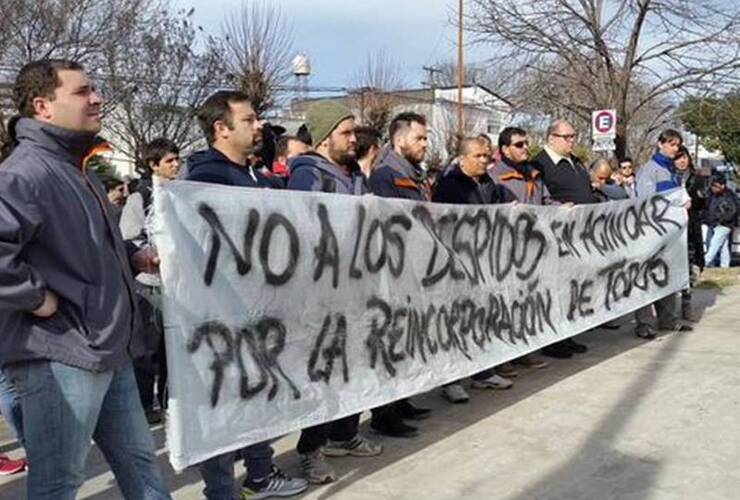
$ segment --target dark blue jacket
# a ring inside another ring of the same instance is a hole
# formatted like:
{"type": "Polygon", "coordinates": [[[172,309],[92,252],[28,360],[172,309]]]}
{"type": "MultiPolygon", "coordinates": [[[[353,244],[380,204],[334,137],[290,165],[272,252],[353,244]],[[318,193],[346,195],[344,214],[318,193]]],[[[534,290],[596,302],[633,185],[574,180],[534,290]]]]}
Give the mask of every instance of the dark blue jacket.
{"type": "Polygon", "coordinates": [[[194,153],[188,158],[187,171],[185,180],[205,182],[232,186],[264,188],[280,188],[279,183],[257,171],[250,166],[242,166],[233,162],[217,149],[211,148],[210,149],[194,153]]]}
{"type": "Polygon", "coordinates": [[[369,180],[369,187],[372,193],[378,196],[393,198],[401,198],[422,201],[429,201],[430,196],[426,188],[426,180],[423,170],[414,166],[390,147],[381,152],[369,180]]]}
{"type": "Polygon", "coordinates": [[[129,257],[104,188],[98,179],[83,168],[83,160],[93,143],[93,137],[60,128],[24,117],[17,124],[18,145],[0,168],[0,364],[32,360],[51,360],[92,371],[103,371],[121,368],[145,353],[129,257]],[[59,298],[58,312],[45,320],[31,313],[42,304],[45,290],[52,290],[59,298]]]}
{"type": "Polygon", "coordinates": [[[309,153],[295,157],[289,161],[288,166],[291,173],[287,184],[288,189],[306,191],[360,195],[368,193],[365,179],[359,169],[353,169],[353,173],[349,175],[338,167],[319,154],[314,152],[309,153]]]}
{"type": "Polygon", "coordinates": [[[489,204],[501,202],[501,193],[498,185],[494,183],[490,176],[485,174],[480,177],[480,181],[478,182],[464,173],[459,165],[454,165],[447,169],[437,181],[432,200],[436,202],[445,203],[468,204],[489,204]]]}
{"type": "Polygon", "coordinates": [[[735,195],[730,189],[725,188],[723,192],[719,194],[712,194],[709,200],[707,219],[708,225],[713,226],[722,226],[733,227],[737,224],[738,203],[735,195]]]}

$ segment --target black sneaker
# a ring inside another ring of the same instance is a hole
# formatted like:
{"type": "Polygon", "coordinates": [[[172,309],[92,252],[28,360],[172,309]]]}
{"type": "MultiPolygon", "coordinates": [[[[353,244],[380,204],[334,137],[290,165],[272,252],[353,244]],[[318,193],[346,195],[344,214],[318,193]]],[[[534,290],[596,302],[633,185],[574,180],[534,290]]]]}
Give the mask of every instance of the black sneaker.
{"type": "Polygon", "coordinates": [[[564,340],[563,344],[574,353],[581,354],[587,352],[588,350],[587,346],[583,344],[578,343],[571,338],[564,340]]]}
{"type": "Polygon", "coordinates": [[[401,418],[390,418],[386,417],[384,418],[373,418],[370,425],[371,429],[378,434],[391,437],[406,438],[410,438],[418,435],[418,428],[405,424],[401,418]]]}
{"type": "Polygon", "coordinates": [[[656,332],[651,328],[642,328],[638,327],[635,331],[635,335],[640,338],[642,338],[648,340],[652,340],[656,338],[656,332]]]}
{"type": "Polygon", "coordinates": [[[431,410],[426,408],[419,408],[410,403],[408,399],[403,399],[391,404],[394,409],[402,418],[412,420],[422,420],[427,418],[430,416],[431,410]]]}
{"type": "Polygon", "coordinates": [[[561,359],[567,359],[573,357],[573,351],[564,345],[560,342],[547,346],[541,350],[542,355],[554,358],[561,359]]]}

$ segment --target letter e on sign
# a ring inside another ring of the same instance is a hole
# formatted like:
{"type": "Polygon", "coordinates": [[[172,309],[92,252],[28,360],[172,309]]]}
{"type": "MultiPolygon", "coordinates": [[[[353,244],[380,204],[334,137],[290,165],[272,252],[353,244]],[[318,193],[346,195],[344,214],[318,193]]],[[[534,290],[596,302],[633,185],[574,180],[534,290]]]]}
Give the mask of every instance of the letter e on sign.
{"type": "Polygon", "coordinates": [[[616,110],[597,110],[592,113],[592,135],[595,140],[599,138],[614,138],[616,135],[616,110]]]}

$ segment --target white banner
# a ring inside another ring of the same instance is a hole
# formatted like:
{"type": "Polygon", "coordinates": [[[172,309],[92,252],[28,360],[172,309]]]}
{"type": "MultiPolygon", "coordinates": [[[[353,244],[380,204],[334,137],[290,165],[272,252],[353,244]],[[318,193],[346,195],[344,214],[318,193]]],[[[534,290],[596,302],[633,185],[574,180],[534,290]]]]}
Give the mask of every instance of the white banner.
{"type": "Polygon", "coordinates": [[[227,187],[200,183],[172,182],[156,193],[155,240],[161,256],[169,379],[168,441],[172,465],[178,470],[209,457],[428,390],[488,368],[609,321],[684,287],[688,283],[685,210],[664,196],[572,208],[517,205],[442,205],[381,198],[227,187]]]}

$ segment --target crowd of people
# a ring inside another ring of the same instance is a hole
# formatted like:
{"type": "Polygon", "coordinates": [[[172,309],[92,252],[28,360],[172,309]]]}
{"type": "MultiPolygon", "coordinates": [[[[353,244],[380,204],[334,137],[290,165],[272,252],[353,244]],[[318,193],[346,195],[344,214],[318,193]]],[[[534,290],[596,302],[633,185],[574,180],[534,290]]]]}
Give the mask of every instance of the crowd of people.
{"type": "MultiPolygon", "coordinates": [[[[296,190],[461,204],[515,203],[552,206],[554,210],[663,192],[682,187],[688,192],[690,268],[697,270],[719,258],[722,265],[728,264],[726,241],[738,215],[736,201],[723,178],[699,176],[678,132],[666,129],[658,139],[655,155],[638,170],[628,157],[616,164],[600,158],[588,168],[573,152],[579,136],[570,122],[556,119],[548,128],[543,149],[532,158],[529,132],[516,126],[501,130],[495,146],[486,134],[460,138],[458,153],[433,181],[426,166],[428,127],[426,117],[414,112],[398,113],[386,132],[358,125],[352,111],[333,100],[317,101],[307,111],[305,125],[294,136],[262,123],[246,95],[237,91],[217,91],[199,106],[197,117],[208,147],[181,160],[179,146],[166,137],[149,142],[140,153],[148,172],[134,188],[114,177],[100,181],[87,168],[92,153],[106,147],[100,139],[102,101],[81,65],[66,60],[40,60],[22,67],[12,90],[19,117],[12,121],[13,140],[0,167],[0,303],[3,334],[0,338],[0,409],[28,454],[28,498],[73,498],[85,479],[85,462],[93,439],[100,447],[125,498],[171,498],[158,469],[149,424],[161,421],[167,407],[167,376],[157,256],[148,237],[154,189],[176,179],[250,188],[296,190]]],[[[270,442],[258,443],[199,463],[208,500],[289,496],[305,491],[309,483],[326,483],[337,479],[328,457],[371,457],[383,453],[383,445],[360,431],[358,414],[303,429],[297,445],[303,477],[288,477],[275,466],[270,442]],[[235,485],[234,463],[243,459],[248,474],[241,485],[235,485]]],[[[545,347],[539,355],[527,355],[441,387],[441,395],[454,405],[469,402],[468,390],[507,390],[523,369],[545,369],[549,365],[541,356],[564,359],[587,352],[587,346],[570,338],[545,347]]],[[[691,331],[691,288],[681,294],[681,319],[677,313],[676,297],[669,296],[637,311],[637,336],[653,339],[657,330],[691,331]]],[[[369,429],[380,435],[412,439],[421,432],[415,422],[430,417],[431,411],[404,399],[373,409],[369,429]]],[[[8,473],[23,470],[26,462],[1,458],[0,468],[8,473]]]]}

